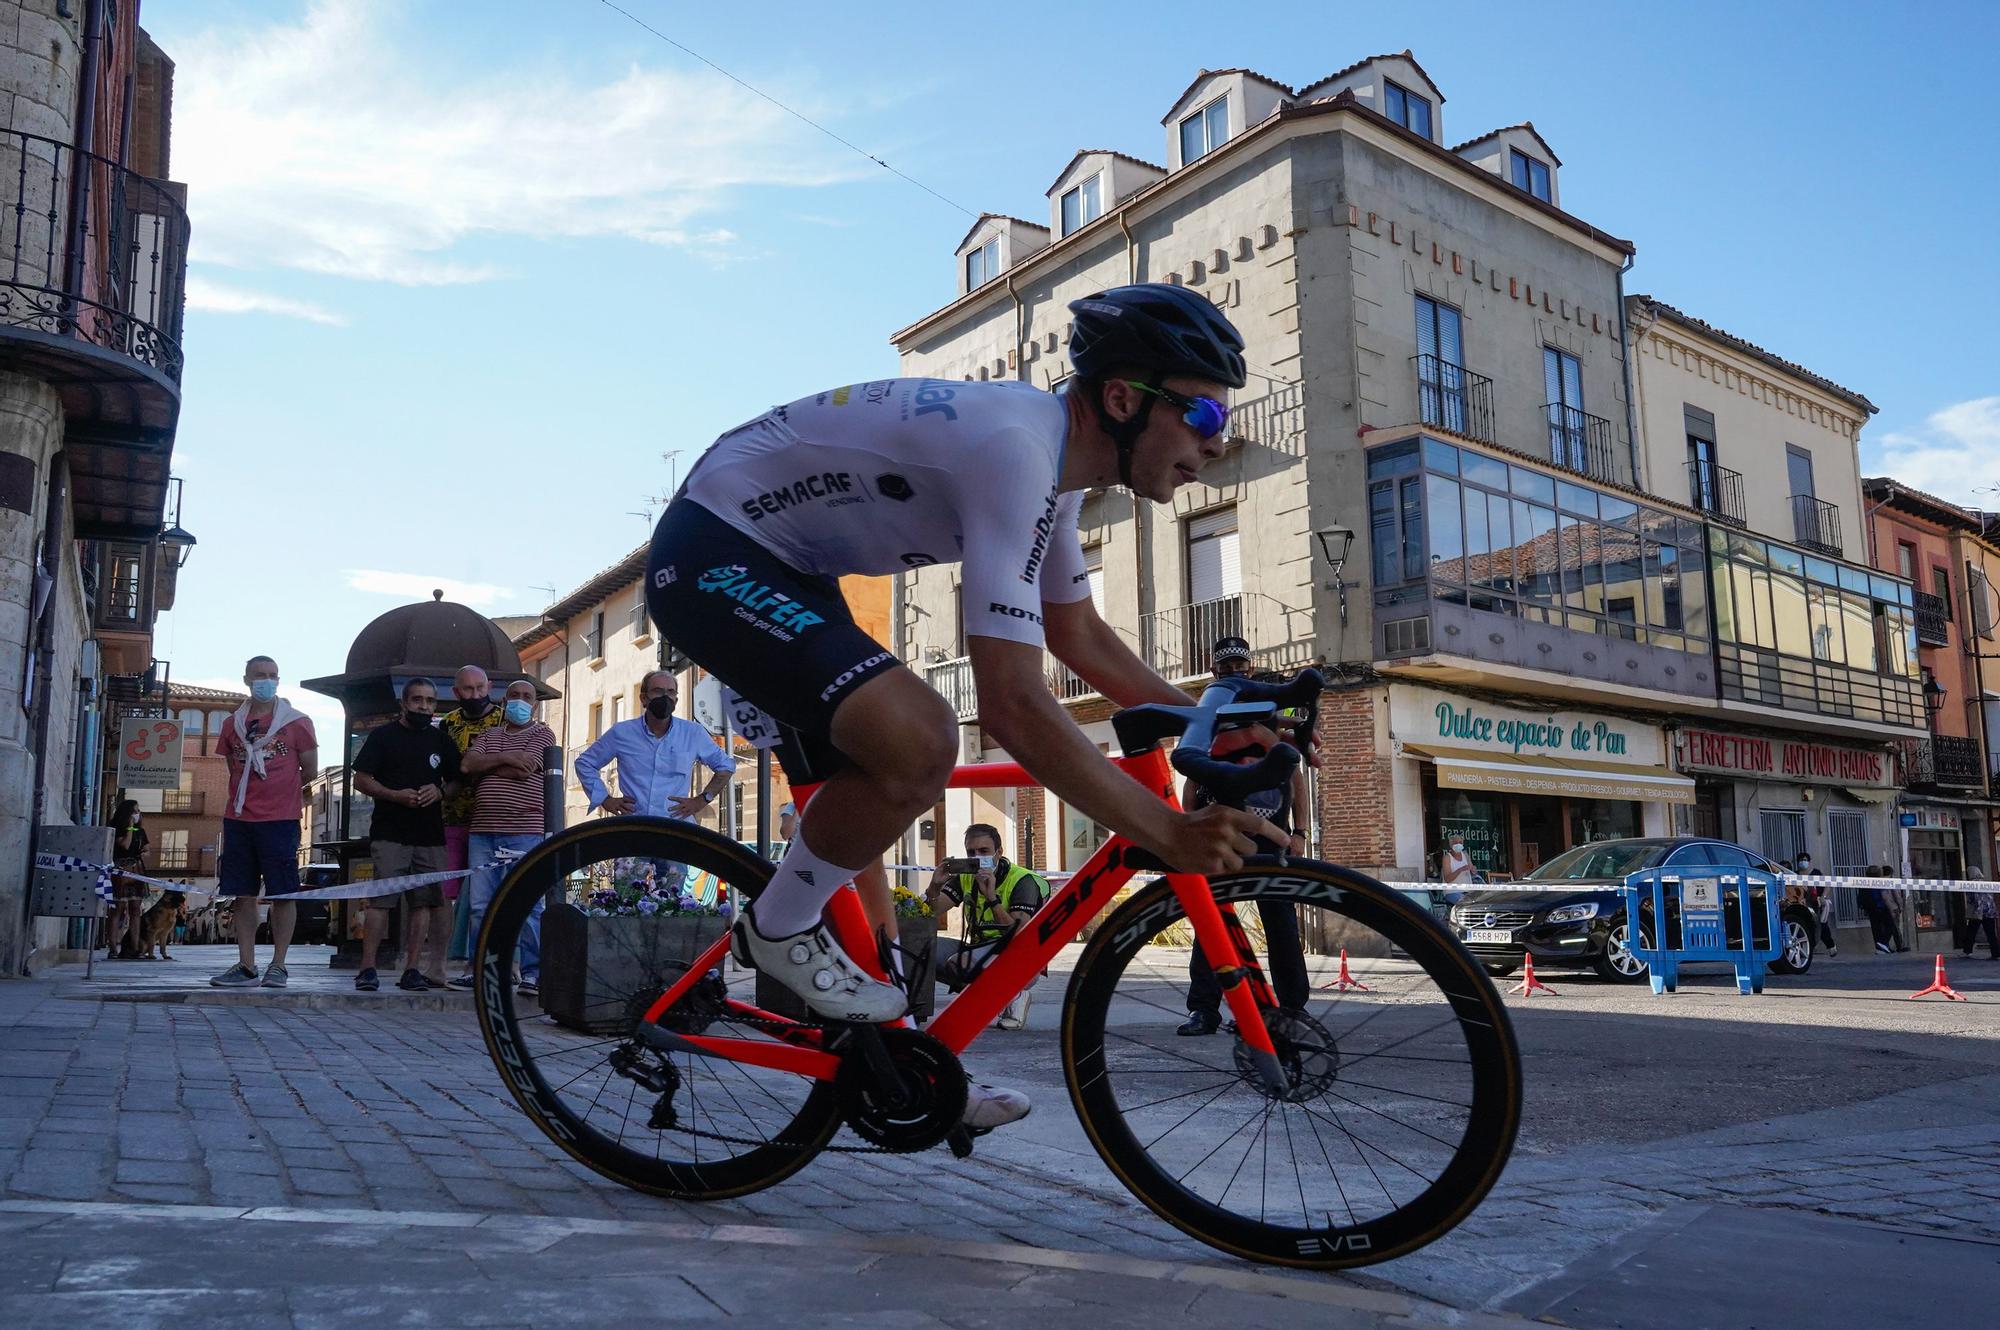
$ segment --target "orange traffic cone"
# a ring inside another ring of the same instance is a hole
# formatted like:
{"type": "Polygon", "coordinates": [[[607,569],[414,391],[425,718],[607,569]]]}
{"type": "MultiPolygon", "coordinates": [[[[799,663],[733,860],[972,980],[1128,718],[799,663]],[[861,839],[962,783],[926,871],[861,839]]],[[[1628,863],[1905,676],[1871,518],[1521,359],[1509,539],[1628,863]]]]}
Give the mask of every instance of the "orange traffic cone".
{"type": "Polygon", "coordinates": [[[1321,986],[1322,991],[1326,989],[1345,991],[1351,988],[1361,991],[1372,991],[1368,986],[1353,978],[1350,974],[1346,949],[1342,948],[1339,957],[1339,971],[1335,980],[1326,985],[1321,986]]]}
{"type": "Polygon", "coordinates": [[[1547,993],[1552,996],[1559,996],[1558,992],[1539,980],[1536,975],[1531,954],[1524,953],[1524,976],[1522,982],[1510,989],[1508,993],[1529,996],[1537,992],[1547,993]]]}
{"type": "Polygon", "coordinates": [[[1969,1001],[1964,996],[1956,992],[1948,983],[1941,953],[1936,959],[1934,978],[1930,985],[1910,995],[1911,1000],[1933,994],[1941,994],[1951,1000],[1960,1001],[1969,1001]]]}

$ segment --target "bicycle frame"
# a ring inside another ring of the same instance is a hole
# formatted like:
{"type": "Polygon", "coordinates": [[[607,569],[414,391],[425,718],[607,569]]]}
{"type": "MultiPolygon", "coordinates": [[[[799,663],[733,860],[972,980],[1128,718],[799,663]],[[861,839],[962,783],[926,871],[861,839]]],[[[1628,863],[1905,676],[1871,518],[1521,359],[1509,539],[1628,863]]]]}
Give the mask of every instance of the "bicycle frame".
{"type": "MultiPolygon", "coordinates": [[[[930,1022],[925,1031],[959,1055],[1108,904],[1131,877],[1154,869],[1126,862],[1133,843],[1116,834],[1098,847],[1085,864],[930,1022]]],[[[1165,878],[1182,904],[1201,950],[1214,968],[1242,1040],[1277,1075],[1276,1052],[1260,1011],[1277,1004],[1232,907],[1218,906],[1201,875],[1166,873],[1165,878]]],[[[692,1034],[673,1035],[674,1043],[709,1055],[824,1080],[834,1077],[841,1059],[820,1047],[820,1027],[802,1025],[733,999],[727,1004],[732,1012],[795,1029],[778,1034],[781,1042],[692,1034]]],[[[828,904],[829,926],[848,953],[881,979],[876,946],[857,893],[846,886],[828,904]]],[[[1164,750],[1156,748],[1135,757],[1113,757],[1112,762],[1171,805],[1178,807],[1171,768],[1164,750]]],[[[980,764],[955,768],[950,788],[1009,788],[1039,783],[1017,764],[980,764]]],[[[656,1024],[699,978],[721,963],[727,951],[727,937],[714,943],[647,1011],[645,1020],[656,1024]]],[[[810,798],[810,787],[794,790],[802,802],[810,798]]]]}

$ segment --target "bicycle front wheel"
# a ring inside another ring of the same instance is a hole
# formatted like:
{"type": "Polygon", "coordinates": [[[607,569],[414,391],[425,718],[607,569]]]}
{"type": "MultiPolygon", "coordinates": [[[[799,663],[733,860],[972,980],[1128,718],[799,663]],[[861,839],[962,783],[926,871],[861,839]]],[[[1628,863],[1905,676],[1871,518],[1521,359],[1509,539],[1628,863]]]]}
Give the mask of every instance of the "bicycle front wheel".
{"type": "MultiPolygon", "coordinates": [[[[736,843],[693,825],[659,818],[626,817],[586,823],[557,834],[528,852],[508,873],[491,902],[475,948],[475,1003],[485,1041],[505,1084],[532,1121],[572,1157],[625,1186],[680,1199],[721,1199],[769,1187],[798,1170],[832,1138],[841,1121],[832,1083],[722,1058],[660,1051],[638,1036],[645,1015],[721,934],[726,921],[720,912],[733,887],[740,903],[756,899],[773,868],[736,843]],[[530,931],[539,932],[540,1001],[520,997],[508,973],[530,931]],[[661,904],[684,894],[702,902],[692,912],[661,904]]],[[[792,1028],[753,1017],[755,976],[726,960],[710,969],[658,1021],[667,1030],[740,1039],[772,1039],[792,1028]]]]}
{"type": "Polygon", "coordinates": [[[1365,876],[1318,861],[1255,861],[1240,872],[1209,879],[1216,903],[1233,907],[1280,1004],[1264,1013],[1289,1084],[1282,1091],[1266,1083],[1231,1024],[1206,1037],[1181,1037],[1176,1030],[1190,1009],[1205,1009],[1217,990],[1190,992],[1194,944],[1182,904],[1162,879],[1137,892],[1098,929],[1071,978],[1061,1047],[1071,1096],[1095,1148],[1123,1183],[1161,1217],[1211,1246],[1255,1260],[1327,1270],[1389,1260],[1435,1240],[1472,1212],[1500,1175],[1514,1142],[1522,1106],[1519,1058],[1504,1003],[1476,963],[1437,923],[1405,896],[1365,876]]]}

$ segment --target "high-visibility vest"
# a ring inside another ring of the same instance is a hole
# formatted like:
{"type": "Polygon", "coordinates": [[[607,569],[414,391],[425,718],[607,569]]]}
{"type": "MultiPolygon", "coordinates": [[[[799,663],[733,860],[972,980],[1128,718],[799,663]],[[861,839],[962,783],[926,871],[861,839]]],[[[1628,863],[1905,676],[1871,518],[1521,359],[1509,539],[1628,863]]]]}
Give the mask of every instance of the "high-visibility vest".
{"type": "Polygon", "coordinates": [[[997,887],[998,904],[989,904],[978,892],[974,874],[960,874],[958,884],[963,905],[967,912],[969,940],[975,944],[996,941],[1013,927],[1012,919],[1004,916],[1010,910],[1013,891],[1025,879],[1041,880],[1032,871],[1019,865],[1011,865],[997,887]]]}

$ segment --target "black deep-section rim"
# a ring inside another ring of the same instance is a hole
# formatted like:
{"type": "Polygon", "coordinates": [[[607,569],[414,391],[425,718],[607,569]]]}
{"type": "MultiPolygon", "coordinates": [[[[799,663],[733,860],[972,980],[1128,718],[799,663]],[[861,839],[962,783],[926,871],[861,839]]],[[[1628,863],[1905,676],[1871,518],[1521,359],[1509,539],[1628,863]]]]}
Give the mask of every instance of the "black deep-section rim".
{"type": "Polygon", "coordinates": [[[1252,860],[1243,871],[1210,878],[1211,891],[1244,908],[1260,896],[1278,897],[1346,915],[1397,945],[1439,986],[1465,1034],[1474,1085],[1467,1131],[1447,1169],[1410,1203],[1356,1226],[1316,1228],[1270,1224],[1218,1206],[1181,1185],[1144,1150],[1118,1106],[1115,1080],[1105,1069],[1105,1021],[1111,999],[1131,958],[1164,927],[1186,915],[1163,878],[1134,894],[1098,929],[1073,973],[1062,1028],[1062,1055],[1072,1101],[1094,1146],[1116,1176],[1158,1216],[1208,1245],[1253,1260],[1316,1269],[1352,1268],[1398,1257],[1434,1241],[1468,1216],[1497,1182],[1514,1145],[1522,1107],[1519,1053],[1504,1002],[1475,959],[1428,914],[1398,892],[1363,875],[1321,861],[1252,860]],[[1313,900],[1308,888],[1322,884],[1341,895],[1313,900]],[[1256,890],[1275,878],[1291,884],[1282,889],[1256,890]]]}
{"type": "Polygon", "coordinates": [[[571,827],[536,846],[510,871],[496,891],[474,949],[475,1005],[486,1046],[511,1094],[533,1122],[572,1157],[606,1177],[638,1190],[679,1199],[724,1199],[773,1186],[804,1166],[832,1139],[840,1124],[836,1092],[830,1082],[819,1082],[801,1102],[800,1111],[772,1143],[723,1160],[668,1160],[638,1151],[601,1132],[575,1114],[545,1078],[530,1051],[534,1042],[524,1037],[507,971],[524,921],[549,888],[581,867],[615,858],[660,858],[710,872],[754,901],[774,867],[735,842],[700,827],[663,818],[630,816],[571,827]]]}

